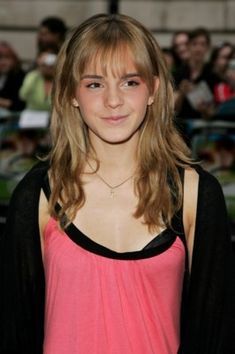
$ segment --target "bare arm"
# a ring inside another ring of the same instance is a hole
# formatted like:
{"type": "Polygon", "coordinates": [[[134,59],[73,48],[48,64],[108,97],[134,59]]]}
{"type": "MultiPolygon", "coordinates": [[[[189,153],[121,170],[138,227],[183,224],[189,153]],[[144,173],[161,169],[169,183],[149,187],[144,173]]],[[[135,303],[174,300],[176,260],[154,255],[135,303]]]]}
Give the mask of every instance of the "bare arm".
{"type": "Polygon", "coordinates": [[[196,171],[192,169],[185,170],[184,189],[184,199],[183,218],[184,226],[186,237],[187,244],[189,257],[189,267],[191,271],[194,238],[196,219],[197,203],[198,193],[198,189],[199,177],[196,171]]]}
{"type": "Polygon", "coordinates": [[[46,225],[47,224],[49,220],[48,203],[47,199],[43,191],[41,189],[39,204],[39,221],[40,239],[41,245],[42,257],[44,260],[44,232],[46,225]]]}

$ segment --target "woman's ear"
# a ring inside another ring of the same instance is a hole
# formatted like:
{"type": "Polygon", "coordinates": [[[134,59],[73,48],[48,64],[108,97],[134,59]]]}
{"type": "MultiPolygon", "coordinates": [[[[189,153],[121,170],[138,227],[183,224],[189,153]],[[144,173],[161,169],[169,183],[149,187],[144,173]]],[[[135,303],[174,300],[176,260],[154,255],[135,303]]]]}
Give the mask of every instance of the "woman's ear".
{"type": "Polygon", "coordinates": [[[78,100],[77,102],[76,98],[73,98],[72,101],[72,105],[77,108],[78,106],[79,108],[78,100]]]}
{"type": "Polygon", "coordinates": [[[155,95],[159,87],[159,78],[156,76],[154,76],[154,83],[153,92],[151,96],[149,97],[148,101],[148,105],[152,105],[153,104],[155,95]]]}
{"type": "Polygon", "coordinates": [[[148,100],[147,106],[148,105],[149,106],[153,104],[154,100],[154,97],[152,96],[150,96],[148,100]]]}

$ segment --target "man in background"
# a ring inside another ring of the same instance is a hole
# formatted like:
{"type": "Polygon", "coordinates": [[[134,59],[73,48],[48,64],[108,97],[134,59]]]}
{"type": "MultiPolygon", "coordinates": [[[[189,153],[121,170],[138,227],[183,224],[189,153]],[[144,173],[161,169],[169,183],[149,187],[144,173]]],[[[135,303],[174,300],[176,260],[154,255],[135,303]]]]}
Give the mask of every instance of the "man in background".
{"type": "Polygon", "coordinates": [[[38,29],[37,36],[37,49],[38,53],[42,52],[48,49],[48,47],[54,47],[56,51],[60,51],[59,50],[65,39],[66,34],[67,30],[67,27],[65,23],[61,18],[51,16],[53,17],[48,17],[43,19],[40,24],[38,29]]]}

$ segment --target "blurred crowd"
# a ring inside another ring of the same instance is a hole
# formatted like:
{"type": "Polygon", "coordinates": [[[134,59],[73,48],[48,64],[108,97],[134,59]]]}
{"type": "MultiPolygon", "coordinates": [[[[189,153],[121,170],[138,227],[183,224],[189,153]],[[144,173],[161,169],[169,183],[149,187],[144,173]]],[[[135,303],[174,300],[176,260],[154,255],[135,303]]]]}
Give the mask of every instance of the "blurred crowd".
{"type": "Polygon", "coordinates": [[[50,99],[53,77],[57,54],[65,38],[67,30],[66,25],[62,19],[55,17],[49,17],[42,20],[38,28],[37,35],[37,57],[32,62],[30,66],[25,71],[23,62],[10,43],[3,41],[0,42],[0,105],[2,116],[5,110],[16,111],[22,111],[23,109],[42,110],[50,110],[50,99]]]}
{"type": "Polygon", "coordinates": [[[39,150],[43,151],[49,147],[49,134],[42,133],[41,129],[18,129],[20,120],[24,113],[28,112],[28,117],[33,120],[38,119],[37,112],[46,113],[50,116],[51,104],[51,93],[55,67],[57,56],[61,46],[65,39],[67,31],[67,27],[63,19],[55,17],[49,17],[43,19],[38,27],[36,38],[37,55],[30,63],[25,64],[11,44],[5,41],[0,41],[0,176],[7,176],[13,170],[20,170],[19,163],[22,165],[22,161],[24,161],[23,170],[27,170],[34,161],[34,157],[39,150]],[[15,124],[14,118],[16,118],[18,124],[15,124]]]}
{"type": "Polygon", "coordinates": [[[164,52],[170,69],[173,75],[175,86],[175,106],[177,114],[180,118],[188,119],[217,117],[221,115],[229,115],[235,113],[235,53],[234,44],[229,42],[223,42],[216,46],[212,46],[210,32],[204,28],[197,28],[189,32],[178,32],[173,34],[172,43],[171,48],[164,52]]]}

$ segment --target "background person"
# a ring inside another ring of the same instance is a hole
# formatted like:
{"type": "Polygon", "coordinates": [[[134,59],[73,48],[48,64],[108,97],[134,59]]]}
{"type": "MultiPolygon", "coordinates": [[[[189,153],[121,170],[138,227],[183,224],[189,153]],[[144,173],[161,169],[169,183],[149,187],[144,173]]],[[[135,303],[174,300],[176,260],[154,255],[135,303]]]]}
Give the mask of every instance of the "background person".
{"type": "Polygon", "coordinates": [[[189,36],[188,32],[184,31],[177,31],[173,33],[173,34],[171,42],[171,48],[174,58],[175,66],[174,71],[178,71],[180,67],[188,62],[190,55],[189,49],[188,46],[189,40],[189,36]]]}
{"type": "Polygon", "coordinates": [[[65,22],[62,18],[54,16],[50,16],[45,18],[40,22],[37,34],[37,47],[38,53],[39,53],[48,49],[49,46],[49,48],[54,47],[55,50],[58,51],[63,43],[65,39],[67,31],[67,27],[65,22]]]}
{"type": "Polygon", "coordinates": [[[25,74],[21,67],[21,63],[19,58],[17,54],[8,42],[0,42],[0,108],[6,109],[12,111],[21,111],[24,107],[24,103],[19,97],[19,90],[22,84],[25,74]]]}
{"type": "Polygon", "coordinates": [[[214,91],[215,101],[217,105],[222,103],[231,97],[231,89],[229,84],[227,81],[226,72],[228,65],[229,61],[233,58],[234,54],[234,49],[233,45],[229,42],[223,42],[220,46],[213,48],[210,58],[209,63],[212,71],[220,80],[214,87],[214,91]]]}
{"type": "MultiPolygon", "coordinates": [[[[226,81],[222,83],[218,86],[218,90],[223,92],[223,100],[221,100],[221,102],[217,107],[216,113],[217,117],[218,117],[229,120],[235,120],[235,59],[230,59],[228,62],[227,67],[225,71],[225,79],[226,81]]],[[[220,97],[222,96],[221,94],[220,97]]]]}
{"type": "Polygon", "coordinates": [[[177,73],[176,71],[174,76],[176,87],[176,109],[178,116],[184,120],[209,117],[214,114],[214,102],[208,103],[201,101],[196,108],[192,106],[186,95],[192,91],[197,83],[204,81],[207,85],[213,95],[214,87],[219,81],[218,77],[212,72],[210,67],[207,62],[210,50],[211,40],[209,32],[203,28],[197,28],[189,33],[189,48],[190,56],[187,64],[181,67],[177,73]]]}
{"type": "Polygon", "coordinates": [[[233,45],[229,42],[225,42],[220,45],[221,46],[214,47],[212,51],[210,56],[209,63],[212,67],[212,71],[217,75],[223,80],[225,77],[225,73],[227,66],[229,60],[233,58],[234,53],[234,49],[233,45]]]}
{"type": "Polygon", "coordinates": [[[26,75],[21,88],[20,89],[20,98],[24,101],[26,105],[26,109],[40,111],[51,111],[51,93],[57,56],[56,52],[52,49],[47,49],[39,54],[37,60],[37,68],[31,71],[26,75]]]}

